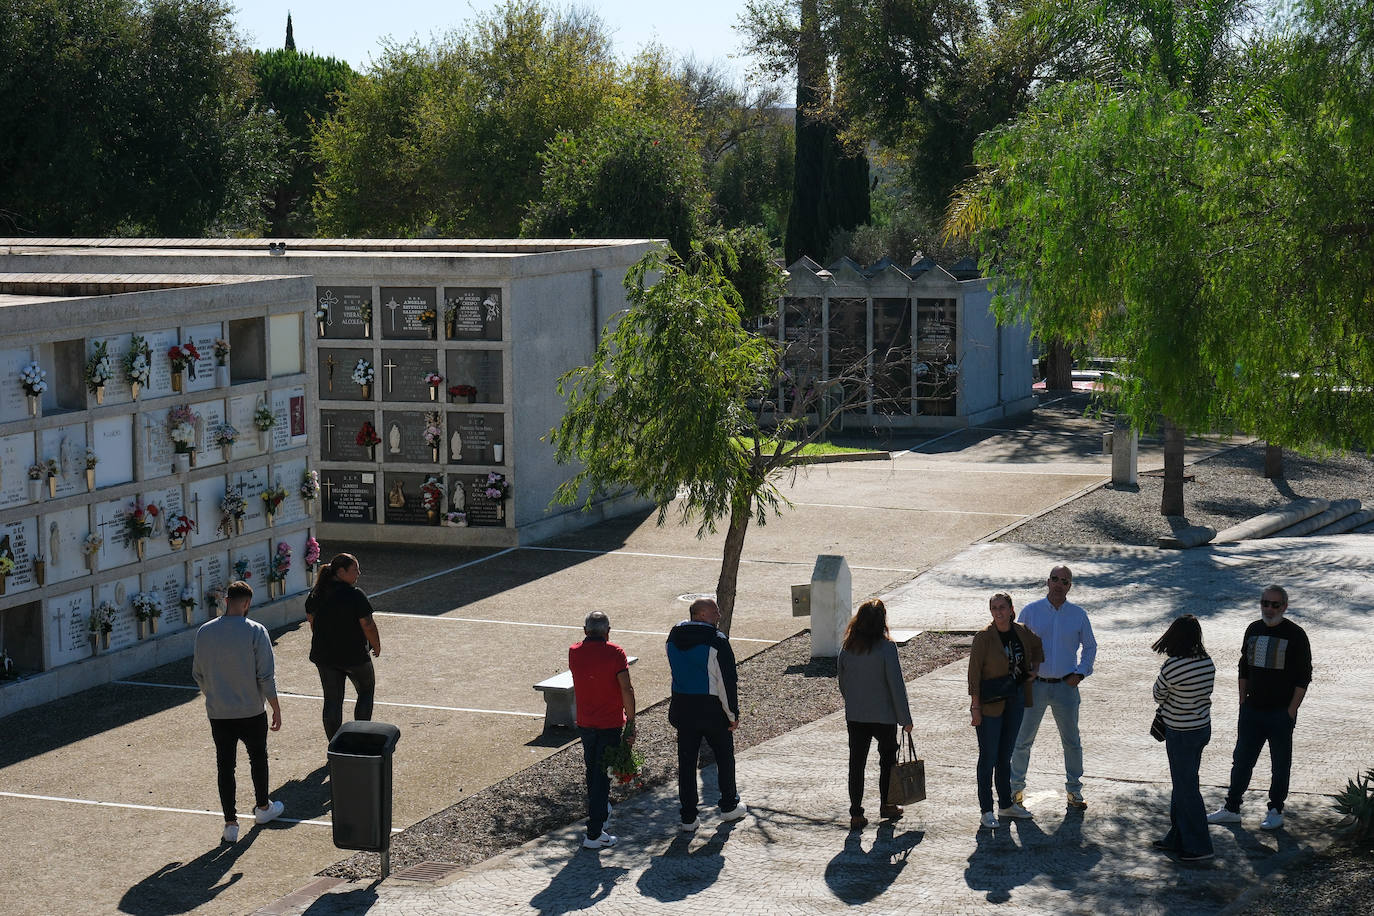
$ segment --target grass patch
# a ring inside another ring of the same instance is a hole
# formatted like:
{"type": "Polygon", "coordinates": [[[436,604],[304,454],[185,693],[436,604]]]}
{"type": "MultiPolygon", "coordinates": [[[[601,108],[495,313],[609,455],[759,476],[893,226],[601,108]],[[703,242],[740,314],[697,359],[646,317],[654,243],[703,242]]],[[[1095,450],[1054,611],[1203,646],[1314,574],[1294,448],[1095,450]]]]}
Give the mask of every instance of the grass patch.
{"type": "MultiPolygon", "coordinates": [[[[869,448],[841,446],[826,442],[815,442],[805,445],[799,454],[803,456],[815,456],[856,453],[866,453],[874,450],[869,448]]],[[[736,441],[746,450],[753,451],[754,441],[753,437],[737,437],[736,441]]],[[[777,440],[769,439],[763,439],[761,448],[767,453],[773,452],[777,445],[777,440]]]]}

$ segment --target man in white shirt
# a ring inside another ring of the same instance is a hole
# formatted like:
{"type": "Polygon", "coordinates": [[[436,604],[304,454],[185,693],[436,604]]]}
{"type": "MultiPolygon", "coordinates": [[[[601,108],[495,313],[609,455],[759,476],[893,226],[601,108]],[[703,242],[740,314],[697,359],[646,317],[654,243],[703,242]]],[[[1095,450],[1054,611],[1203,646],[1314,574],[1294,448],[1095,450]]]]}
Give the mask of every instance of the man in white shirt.
{"type": "Polygon", "coordinates": [[[1030,817],[1024,806],[1024,793],[1030,753],[1047,707],[1052,711],[1059,731],[1064,757],[1068,807],[1078,809],[1087,808],[1082,793],[1083,756],[1079,730],[1079,684],[1092,673],[1097,646],[1087,614],[1081,607],[1066,600],[1072,584],[1072,574],[1066,566],[1056,566],[1049,575],[1046,597],[1027,604],[1018,619],[1043,641],[1045,660],[1040,666],[1033,688],[1034,705],[1025,711],[1012,759],[1011,778],[1015,808],[1020,809],[1019,817],[1030,817]]]}

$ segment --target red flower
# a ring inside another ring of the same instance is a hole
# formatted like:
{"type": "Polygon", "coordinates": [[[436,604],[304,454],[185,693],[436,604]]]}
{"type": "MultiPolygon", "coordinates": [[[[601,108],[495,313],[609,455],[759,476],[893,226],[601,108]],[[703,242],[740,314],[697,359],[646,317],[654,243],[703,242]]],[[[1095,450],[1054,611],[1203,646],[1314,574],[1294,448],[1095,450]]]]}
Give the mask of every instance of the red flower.
{"type": "Polygon", "coordinates": [[[156,505],[150,503],[146,508],[147,513],[151,516],[156,517],[159,511],[156,505]]]}
{"type": "Polygon", "coordinates": [[[180,346],[174,345],[168,351],[168,356],[171,361],[179,361],[184,358],[180,346]]]}
{"type": "Polygon", "coordinates": [[[198,350],[193,343],[187,342],[182,345],[183,352],[193,360],[198,360],[201,358],[198,350]]]}

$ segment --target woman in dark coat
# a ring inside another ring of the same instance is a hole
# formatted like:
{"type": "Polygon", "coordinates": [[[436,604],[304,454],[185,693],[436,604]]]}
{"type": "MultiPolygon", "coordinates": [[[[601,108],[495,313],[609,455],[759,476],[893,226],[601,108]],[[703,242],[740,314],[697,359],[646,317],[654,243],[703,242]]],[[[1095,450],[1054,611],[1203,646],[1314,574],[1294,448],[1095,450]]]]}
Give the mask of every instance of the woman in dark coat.
{"type": "Polygon", "coordinates": [[[356,585],[360,572],[359,560],[349,553],[337,554],[320,572],[306,602],[306,612],[312,635],[309,659],[318,667],[324,698],[322,718],[327,739],[331,739],[341,726],[345,679],[351,682],[357,694],[354,719],[360,721],[371,720],[375,689],[375,674],[371,658],[381,656],[380,638],[373,619],[373,610],[366,596],[356,585]]]}

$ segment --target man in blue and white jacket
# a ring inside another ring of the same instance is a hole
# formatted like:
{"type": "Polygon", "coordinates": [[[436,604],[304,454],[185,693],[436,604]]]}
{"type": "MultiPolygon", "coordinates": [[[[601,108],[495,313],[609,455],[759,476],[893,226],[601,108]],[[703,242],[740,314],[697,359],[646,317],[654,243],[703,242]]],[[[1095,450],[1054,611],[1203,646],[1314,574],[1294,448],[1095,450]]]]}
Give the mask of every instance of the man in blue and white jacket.
{"type": "Polygon", "coordinates": [[[669,721],[677,730],[681,831],[690,832],[698,827],[697,764],[701,741],[705,739],[717,761],[721,816],[724,821],[735,821],[747,815],[747,808],[740,801],[736,785],[733,734],[739,721],[735,659],[726,635],[717,629],[721,614],[715,600],[703,598],[694,601],[690,608],[690,618],[671,628],[666,644],[672,679],[669,721]]]}

